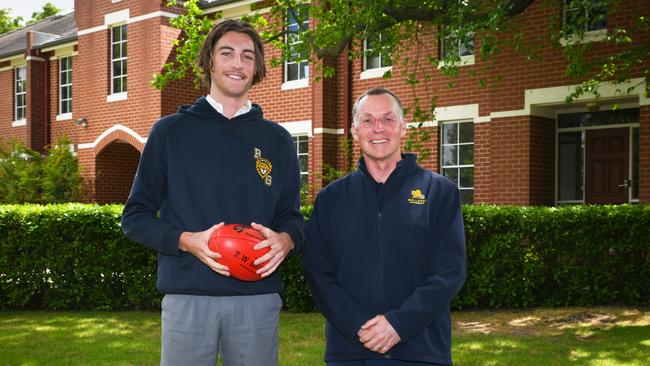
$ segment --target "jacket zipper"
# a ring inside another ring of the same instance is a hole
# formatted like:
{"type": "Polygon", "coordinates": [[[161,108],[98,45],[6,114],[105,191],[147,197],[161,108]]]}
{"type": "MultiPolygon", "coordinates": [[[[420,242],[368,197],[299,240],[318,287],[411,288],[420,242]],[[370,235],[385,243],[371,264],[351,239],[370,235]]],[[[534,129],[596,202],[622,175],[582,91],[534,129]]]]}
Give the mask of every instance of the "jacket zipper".
{"type": "Polygon", "coordinates": [[[380,309],[384,309],[383,298],[382,283],[383,277],[382,272],[383,274],[383,266],[381,240],[382,213],[379,211],[377,221],[377,243],[378,265],[378,278],[377,282],[378,286],[378,293],[380,309]]]}

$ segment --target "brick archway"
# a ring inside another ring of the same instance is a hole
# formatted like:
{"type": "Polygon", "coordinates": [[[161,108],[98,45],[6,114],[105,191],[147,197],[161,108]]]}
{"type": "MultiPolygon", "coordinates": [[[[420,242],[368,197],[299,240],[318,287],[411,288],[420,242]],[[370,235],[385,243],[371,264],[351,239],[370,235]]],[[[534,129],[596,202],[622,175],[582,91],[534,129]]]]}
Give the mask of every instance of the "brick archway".
{"type": "Polygon", "coordinates": [[[129,143],[120,139],[112,141],[104,146],[95,158],[95,201],[102,204],[115,203],[124,203],[128,197],[130,190],[137,168],[140,156],[140,151],[135,147],[129,143]]]}

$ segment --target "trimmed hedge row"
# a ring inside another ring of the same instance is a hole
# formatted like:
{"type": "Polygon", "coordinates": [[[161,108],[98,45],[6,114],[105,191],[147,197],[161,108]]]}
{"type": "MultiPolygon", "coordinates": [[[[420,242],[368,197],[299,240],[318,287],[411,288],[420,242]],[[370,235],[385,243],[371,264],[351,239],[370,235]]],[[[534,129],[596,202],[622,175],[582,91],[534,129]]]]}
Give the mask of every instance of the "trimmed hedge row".
{"type": "MultiPolygon", "coordinates": [[[[465,231],[467,236],[468,280],[452,305],[455,309],[545,306],[586,306],[610,304],[650,305],[650,206],[640,205],[605,206],[574,206],[557,208],[494,206],[464,206],[465,231]]],[[[121,205],[104,206],[76,204],[57,205],[14,205],[0,206],[0,309],[90,309],[107,310],[159,308],[161,296],[155,289],[156,253],[125,238],[120,229],[121,205]]],[[[285,289],[283,295],[287,311],[312,311],[316,309],[304,279],[298,258],[291,257],[281,267],[285,289]]],[[[311,212],[311,207],[305,207],[302,212],[307,218],[311,212]]]]}

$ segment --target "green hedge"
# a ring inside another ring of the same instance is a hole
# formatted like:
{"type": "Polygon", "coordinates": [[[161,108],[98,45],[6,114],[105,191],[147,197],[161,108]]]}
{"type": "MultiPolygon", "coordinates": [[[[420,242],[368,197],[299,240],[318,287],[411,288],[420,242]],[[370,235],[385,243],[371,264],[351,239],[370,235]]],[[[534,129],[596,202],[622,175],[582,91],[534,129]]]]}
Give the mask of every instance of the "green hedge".
{"type": "MultiPolygon", "coordinates": [[[[572,305],[585,306],[609,304],[650,305],[650,205],[598,206],[575,206],[556,208],[531,207],[487,206],[464,206],[468,259],[468,279],[459,296],[454,300],[453,307],[457,309],[572,305]]],[[[122,206],[65,204],[61,205],[14,205],[0,206],[0,309],[158,309],[161,297],[155,289],[156,257],[154,252],[125,238],[119,225],[122,206]]],[[[291,311],[311,311],[316,309],[304,279],[298,258],[292,257],[282,267],[285,307],[291,311]]],[[[302,212],[308,218],[312,208],[307,207],[302,212]]]]}

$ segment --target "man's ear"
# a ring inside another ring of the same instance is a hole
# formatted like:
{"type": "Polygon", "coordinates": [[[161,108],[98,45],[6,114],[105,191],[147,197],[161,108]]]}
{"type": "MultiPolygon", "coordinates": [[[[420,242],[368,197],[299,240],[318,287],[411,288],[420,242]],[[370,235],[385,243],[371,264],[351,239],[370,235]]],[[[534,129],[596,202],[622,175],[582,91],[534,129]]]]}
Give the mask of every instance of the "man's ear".
{"type": "Polygon", "coordinates": [[[353,124],[352,123],[351,130],[351,131],[354,141],[358,141],[358,134],[357,127],[353,124]]]}
{"type": "Polygon", "coordinates": [[[401,124],[400,136],[402,137],[406,136],[407,132],[407,125],[405,121],[402,121],[401,124]]]}

